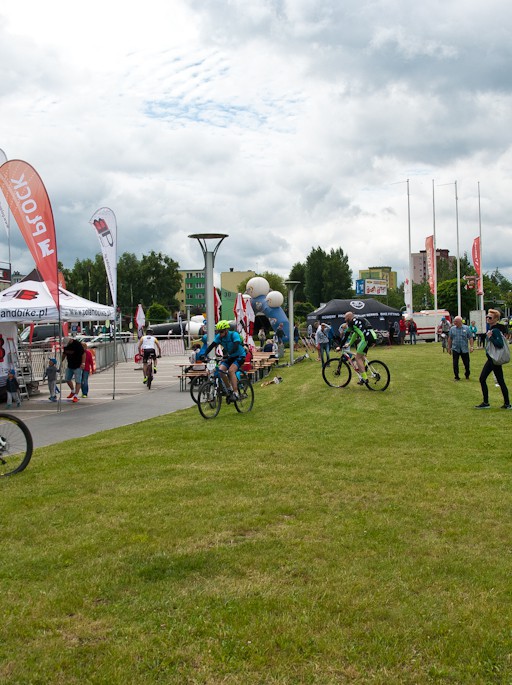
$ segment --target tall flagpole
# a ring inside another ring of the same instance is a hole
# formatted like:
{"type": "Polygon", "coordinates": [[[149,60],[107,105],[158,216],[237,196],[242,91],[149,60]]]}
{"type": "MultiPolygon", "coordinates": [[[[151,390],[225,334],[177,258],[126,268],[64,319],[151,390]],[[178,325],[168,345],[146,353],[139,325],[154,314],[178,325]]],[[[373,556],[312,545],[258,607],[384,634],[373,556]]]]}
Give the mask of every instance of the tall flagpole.
{"type": "Polygon", "coordinates": [[[480,272],[479,280],[480,290],[480,310],[484,310],[484,303],[483,280],[482,255],[482,247],[481,214],[481,204],[480,187],[480,183],[478,180],[478,204],[479,226],[479,244],[480,252],[479,256],[480,272]]]}
{"type": "Polygon", "coordinates": [[[409,301],[405,303],[406,305],[406,311],[408,315],[412,316],[413,312],[413,300],[412,296],[413,278],[412,258],[411,239],[411,224],[410,201],[410,192],[409,179],[407,179],[407,194],[408,216],[408,251],[409,273],[409,278],[410,290],[409,301]]]}
{"type": "MultiPolygon", "coordinates": [[[[433,214],[433,234],[434,262],[434,309],[437,314],[438,307],[437,284],[437,254],[436,231],[435,206],[435,182],[432,178],[432,192],[433,214]]],[[[437,335],[437,325],[435,331],[435,342],[438,342],[437,335]]]]}
{"type": "Polygon", "coordinates": [[[460,264],[459,236],[458,204],[457,183],[457,179],[454,183],[455,187],[455,197],[456,219],[456,234],[457,256],[457,296],[458,316],[461,316],[461,297],[460,264]]]}

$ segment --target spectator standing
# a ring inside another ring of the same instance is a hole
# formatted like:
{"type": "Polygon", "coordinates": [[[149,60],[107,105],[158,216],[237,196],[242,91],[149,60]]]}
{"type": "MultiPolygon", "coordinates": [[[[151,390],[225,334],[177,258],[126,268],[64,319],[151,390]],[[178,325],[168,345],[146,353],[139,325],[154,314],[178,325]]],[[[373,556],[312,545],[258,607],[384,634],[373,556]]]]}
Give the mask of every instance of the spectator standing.
{"type": "Polygon", "coordinates": [[[410,344],[416,344],[417,340],[417,326],[414,320],[410,319],[408,326],[410,340],[410,344]]]}
{"type": "Polygon", "coordinates": [[[67,361],[67,366],[65,379],[71,391],[67,398],[76,404],[79,400],[78,395],[81,388],[82,378],[82,374],[85,367],[85,351],[81,343],[77,340],[73,338],[65,338],[66,344],[62,351],[63,356],[67,361]]]}
{"type": "Polygon", "coordinates": [[[316,331],[315,337],[315,341],[317,346],[318,354],[318,361],[321,361],[323,363],[328,360],[329,356],[329,338],[327,332],[327,324],[321,323],[318,327],[316,331]]]}
{"type": "Polygon", "coordinates": [[[471,321],[471,323],[469,327],[470,330],[474,341],[477,341],[478,331],[475,321],[471,321]]]}
{"type": "Polygon", "coordinates": [[[473,352],[473,337],[468,326],[463,324],[462,317],[456,316],[453,321],[454,325],[450,329],[447,340],[447,344],[448,354],[452,355],[454,378],[455,382],[460,380],[459,371],[459,359],[462,359],[465,371],[465,377],[468,381],[470,377],[470,352],[473,352]]]}
{"type": "Polygon", "coordinates": [[[258,338],[260,342],[260,348],[263,348],[265,344],[266,338],[266,334],[264,328],[260,328],[259,332],[258,333],[258,338]]]}
{"type": "Polygon", "coordinates": [[[390,321],[389,323],[388,330],[388,337],[389,345],[392,345],[395,334],[395,330],[394,323],[390,321]]]}
{"type": "Polygon", "coordinates": [[[405,338],[407,329],[407,325],[405,320],[403,316],[402,316],[399,321],[399,344],[402,344],[401,345],[405,343],[405,338]]]}
{"type": "Polygon", "coordinates": [[[94,373],[94,359],[93,355],[91,351],[88,347],[87,343],[83,342],[82,344],[85,351],[85,363],[84,368],[82,374],[82,381],[81,388],[82,392],[81,397],[83,398],[87,398],[89,393],[89,378],[90,374],[94,373]]]}
{"type": "Polygon", "coordinates": [[[443,316],[441,320],[440,324],[438,328],[438,334],[440,334],[443,354],[447,350],[448,336],[451,327],[449,321],[443,316]]]}
{"type": "MultiPolygon", "coordinates": [[[[481,404],[476,406],[477,409],[485,409],[490,408],[488,389],[486,381],[488,376],[493,372],[502,392],[504,403],[501,408],[507,410],[512,409],[509,398],[509,393],[504,378],[502,366],[494,363],[489,353],[487,347],[486,354],[487,358],[481,373],[480,378],[483,400],[481,404]]],[[[486,334],[486,344],[488,340],[493,343],[495,347],[501,349],[505,343],[503,335],[498,326],[500,315],[499,310],[489,309],[486,317],[489,328],[486,334]]]]}
{"type": "Polygon", "coordinates": [[[21,404],[19,392],[19,384],[16,378],[15,373],[15,369],[10,369],[8,373],[6,384],[7,396],[7,401],[6,408],[11,409],[14,401],[16,403],[16,407],[20,407],[21,404]]]}
{"type": "Polygon", "coordinates": [[[43,382],[46,378],[48,382],[49,396],[49,401],[56,402],[57,400],[57,379],[58,371],[57,362],[56,358],[51,357],[48,361],[48,365],[43,375],[43,382]]]}

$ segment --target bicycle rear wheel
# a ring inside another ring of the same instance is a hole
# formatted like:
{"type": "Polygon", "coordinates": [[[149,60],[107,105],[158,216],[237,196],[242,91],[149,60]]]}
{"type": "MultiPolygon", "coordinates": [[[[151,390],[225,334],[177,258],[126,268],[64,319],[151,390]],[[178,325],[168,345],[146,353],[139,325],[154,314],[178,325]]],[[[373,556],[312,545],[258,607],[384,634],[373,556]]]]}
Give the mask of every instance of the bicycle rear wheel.
{"type": "Polygon", "coordinates": [[[330,358],[322,365],[322,375],[325,382],[331,387],[339,388],[344,387],[349,383],[351,379],[352,371],[350,367],[347,363],[344,358],[330,358]]]}
{"type": "Polygon", "coordinates": [[[151,388],[152,383],[153,379],[153,369],[152,364],[148,364],[147,373],[147,387],[149,391],[151,388]]]}
{"type": "Polygon", "coordinates": [[[390,382],[390,373],[388,368],[385,363],[377,360],[373,360],[367,362],[367,369],[368,383],[367,387],[371,390],[380,391],[386,390],[390,382]]]}
{"type": "Polygon", "coordinates": [[[200,386],[197,404],[199,411],[205,419],[211,419],[217,416],[221,407],[222,397],[218,390],[216,383],[212,380],[207,380],[200,386]]]}
{"type": "Polygon", "coordinates": [[[238,381],[238,391],[240,398],[234,402],[237,412],[242,413],[247,413],[252,410],[254,402],[254,392],[252,384],[250,380],[246,378],[238,381]]]}
{"type": "Polygon", "coordinates": [[[21,471],[26,468],[31,458],[33,450],[33,443],[31,434],[26,424],[17,417],[7,414],[0,414],[0,477],[12,475],[21,471]]]}

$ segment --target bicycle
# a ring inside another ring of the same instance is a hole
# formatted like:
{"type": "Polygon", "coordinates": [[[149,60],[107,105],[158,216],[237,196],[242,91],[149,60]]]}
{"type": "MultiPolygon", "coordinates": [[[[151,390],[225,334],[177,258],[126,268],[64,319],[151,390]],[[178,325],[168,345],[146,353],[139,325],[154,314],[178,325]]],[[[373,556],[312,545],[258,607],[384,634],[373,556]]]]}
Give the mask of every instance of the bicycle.
{"type": "Polygon", "coordinates": [[[156,369],[154,372],[153,365],[153,360],[157,361],[156,360],[156,355],[154,356],[149,356],[147,361],[146,384],[148,389],[150,391],[156,369]]]}
{"type": "Polygon", "coordinates": [[[238,389],[239,399],[233,398],[233,391],[226,384],[222,376],[228,373],[221,370],[213,359],[212,360],[207,363],[207,368],[209,376],[207,380],[202,383],[197,394],[197,405],[200,413],[206,419],[211,419],[216,417],[220,410],[223,396],[228,404],[233,403],[238,413],[247,413],[252,410],[254,402],[254,390],[251,382],[244,372],[237,372],[238,380],[238,389]]]}
{"type": "Polygon", "coordinates": [[[365,384],[363,379],[356,362],[355,355],[348,350],[343,350],[340,358],[330,358],[322,365],[322,375],[324,380],[330,387],[339,388],[346,387],[349,383],[351,379],[353,370],[357,374],[360,383],[366,385],[368,389],[376,391],[382,391],[386,390],[390,382],[390,373],[386,364],[378,360],[369,360],[366,356],[364,357],[365,367],[367,374],[367,381],[365,384]]]}
{"type": "Polygon", "coordinates": [[[16,474],[24,470],[30,462],[33,451],[33,442],[31,433],[25,423],[17,417],[6,413],[0,413],[0,477],[4,477],[16,474]]]}

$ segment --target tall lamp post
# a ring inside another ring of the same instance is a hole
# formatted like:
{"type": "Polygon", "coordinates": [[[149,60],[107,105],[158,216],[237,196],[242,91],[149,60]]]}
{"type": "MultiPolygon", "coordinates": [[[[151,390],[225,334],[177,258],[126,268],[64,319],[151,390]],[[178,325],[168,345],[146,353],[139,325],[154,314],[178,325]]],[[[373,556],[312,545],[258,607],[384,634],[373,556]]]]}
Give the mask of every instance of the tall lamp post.
{"type": "Polygon", "coordinates": [[[221,243],[229,235],[217,233],[206,233],[202,234],[192,234],[187,237],[197,240],[202,250],[205,262],[205,293],[208,341],[211,342],[215,334],[214,288],[213,273],[215,258],[221,243]]]}
{"type": "Polygon", "coordinates": [[[300,283],[300,281],[288,280],[284,282],[288,289],[288,301],[289,323],[289,334],[290,356],[290,365],[293,365],[294,361],[294,338],[293,334],[294,328],[294,293],[296,289],[300,283]]]}

